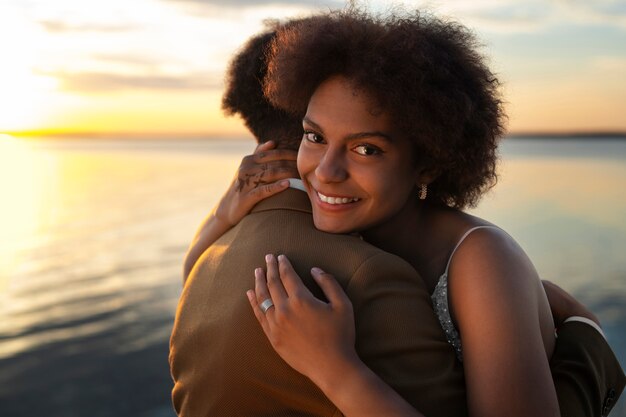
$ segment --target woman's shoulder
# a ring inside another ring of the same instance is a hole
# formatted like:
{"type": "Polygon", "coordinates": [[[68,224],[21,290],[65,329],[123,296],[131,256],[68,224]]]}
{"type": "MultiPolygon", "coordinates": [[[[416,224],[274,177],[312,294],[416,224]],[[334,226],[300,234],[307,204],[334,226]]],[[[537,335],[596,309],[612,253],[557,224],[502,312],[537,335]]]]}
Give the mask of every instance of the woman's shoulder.
{"type": "Polygon", "coordinates": [[[520,281],[522,277],[531,278],[534,282],[538,276],[532,263],[522,248],[511,235],[494,224],[482,221],[470,224],[463,231],[451,256],[447,271],[451,276],[458,275],[478,279],[482,285],[486,285],[492,280],[497,279],[497,283],[517,286],[529,280],[524,279],[520,281]]]}
{"type": "Polygon", "coordinates": [[[450,237],[448,239],[450,247],[449,266],[453,264],[463,264],[467,261],[476,261],[476,258],[497,260],[501,259],[511,261],[511,257],[527,258],[522,248],[511,235],[497,225],[488,221],[473,215],[459,211],[452,211],[444,214],[443,221],[449,225],[448,233],[450,237]]]}
{"type": "Polygon", "coordinates": [[[455,253],[458,263],[463,263],[463,259],[478,257],[502,264],[510,268],[522,266],[528,266],[529,259],[524,251],[517,241],[505,230],[494,224],[481,219],[476,218],[474,222],[468,222],[458,233],[460,236],[455,253]]]}
{"type": "Polygon", "coordinates": [[[508,332],[507,327],[533,329],[532,333],[542,338],[547,352],[552,352],[548,336],[554,332],[550,312],[540,278],[534,266],[524,251],[511,235],[491,223],[472,225],[465,231],[466,237],[458,247],[450,263],[448,277],[450,309],[461,333],[473,332],[472,326],[482,322],[484,328],[491,328],[494,334],[504,335],[508,332]]]}
{"type": "Polygon", "coordinates": [[[520,318],[526,315],[528,311],[546,310],[543,306],[541,281],[533,264],[518,243],[507,232],[492,224],[484,224],[471,227],[465,232],[466,236],[456,250],[449,266],[448,277],[451,308],[459,322],[466,320],[482,320],[488,315],[508,316],[511,321],[516,316],[520,318]]]}
{"type": "Polygon", "coordinates": [[[532,294],[537,289],[538,276],[532,263],[524,251],[511,235],[497,225],[477,217],[462,212],[452,213],[455,217],[449,219],[452,225],[448,231],[450,235],[449,241],[450,253],[445,270],[450,290],[451,303],[455,303],[460,293],[462,297],[461,302],[470,302],[475,296],[477,300],[496,295],[500,298],[514,297],[519,300],[518,292],[532,294]]]}

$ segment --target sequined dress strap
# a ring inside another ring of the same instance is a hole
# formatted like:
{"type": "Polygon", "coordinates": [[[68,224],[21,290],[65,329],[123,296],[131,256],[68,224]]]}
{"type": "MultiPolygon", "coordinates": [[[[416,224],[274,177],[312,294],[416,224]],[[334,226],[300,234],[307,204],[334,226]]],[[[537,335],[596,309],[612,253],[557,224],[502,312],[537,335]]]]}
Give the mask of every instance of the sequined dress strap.
{"type": "Polygon", "coordinates": [[[444,273],[441,275],[431,296],[434,310],[449,342],[453,347],[459,361],[462,361],[462,352],[461,341],[458,330],[455,328],[450,314],[448,298],[448,270],[453,256],[458,248],[470,233],[478,229],[485,228],[496,228],[498,227],[485,225],[486,226],[479,226],[469,229],[460,239],[454,248],[448,260],[444,273]]]}

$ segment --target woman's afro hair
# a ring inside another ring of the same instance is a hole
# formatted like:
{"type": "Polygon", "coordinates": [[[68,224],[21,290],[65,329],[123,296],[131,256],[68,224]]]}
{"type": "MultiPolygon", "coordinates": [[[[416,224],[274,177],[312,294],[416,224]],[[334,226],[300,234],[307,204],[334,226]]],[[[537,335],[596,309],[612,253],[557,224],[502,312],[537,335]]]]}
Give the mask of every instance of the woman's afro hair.
{"type": "Polygon", "coordinates": [[[276,106],[301,118],[305,113],[309,99],[320,84],[331,76],[339,75],[348,78],[356,87],[369,93],[377,102],[377,106],[390,114],[394,123],[414,145],[416,165],[436,174],[436,178],[429,186],[429,201],[459,208],[475,205],[482,194],[496,183],[497,144],[504,131],[504,115],[499,94],[499,81],[486,65],[484,57],[478,52],[480,46],[472,33],[462,25],[419,12],[397,12],[383,16],[373,16],[354,7],[292,24],[278,30],[269,50],[268,67],[264,88],[267,98],[276,106]]]}

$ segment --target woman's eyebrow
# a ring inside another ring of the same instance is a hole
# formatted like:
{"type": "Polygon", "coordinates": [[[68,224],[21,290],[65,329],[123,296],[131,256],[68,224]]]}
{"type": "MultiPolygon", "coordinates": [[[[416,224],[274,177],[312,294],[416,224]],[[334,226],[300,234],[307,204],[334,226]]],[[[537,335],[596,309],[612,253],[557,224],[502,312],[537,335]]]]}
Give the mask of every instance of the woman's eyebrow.
{"type": "Polygon", "coordinates": [[[323,131],[323,129],[316,123],[310,119],[308,117],[304,116],[302,121],[307,124],[320,131],[323,131]]]}
{"type": "MultiPolygon", "coordinates": [[[[379,131],[373,131],[369,132],[362,132],[350,134],[345,137],[345,139],[349,140],[369,138],[374,137],[379,137],[389,142],[393,142],[393,138],[389,134],[379,131]]],[[[303,122],[309,125],[318,131],[323,132],[323,128],[307,117],[303,117],[303,122]]]]}
{"type": "Polygon", "coordinates": [[[346,137],[346,139],[350,140],[357,139],[361,139],[375,137],[379,137],[383,139],[388,142],[393,142],[393,138],[389,135],[383,132],[377,131],[372,131],[370,132],[363,132],[351,134],[346,137]]]}

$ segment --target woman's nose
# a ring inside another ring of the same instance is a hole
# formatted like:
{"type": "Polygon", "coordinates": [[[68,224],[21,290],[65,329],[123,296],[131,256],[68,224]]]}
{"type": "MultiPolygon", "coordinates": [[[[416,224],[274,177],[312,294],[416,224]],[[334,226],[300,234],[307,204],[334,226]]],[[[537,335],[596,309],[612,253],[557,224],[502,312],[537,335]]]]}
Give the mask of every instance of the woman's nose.
{"type": "Polygon", "coordinates": [[[338,150],[328,149],[324,154],[319,163],[315,171],[316,176],[320,182],[325,183],[341,182],[348,177],[345,165],[345,159],[341,151],[338,150]]]}

